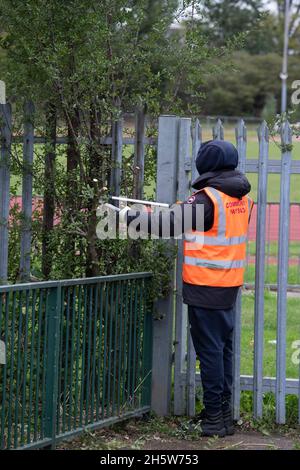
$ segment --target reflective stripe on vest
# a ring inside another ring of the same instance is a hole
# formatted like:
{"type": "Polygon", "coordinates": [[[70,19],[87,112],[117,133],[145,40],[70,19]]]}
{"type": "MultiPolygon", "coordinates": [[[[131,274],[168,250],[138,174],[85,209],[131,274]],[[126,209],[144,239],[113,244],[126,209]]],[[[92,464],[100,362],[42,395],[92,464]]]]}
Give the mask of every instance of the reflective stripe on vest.
{"type": "Polygon", "coordinates": [[[189,265],[206,267],[212,269],[222,269],[243,268],[245,265],[245,260],[238,260],[236,261],[232,260],[228,261],[212,260],[207,260],[189,257],[186,256],[184,262],[189,265]]]}
{"type": "Polygon", "coordinates": [[[231,197],[211,187],[204,188],[204,190],[213,202],[215,210],[215,216],[212,228],[206,232],[193,231],[185,233],[184,252],[183,279],[185,282],[198,285],[219,286],[235,286],[243,284],[243,277],[245,264],[247,232],[253,201],[248,197],[244,197],[240,200],[231,197]],[[230,209],[240,205],[244,208],[241,210],[233,211],[230,209]]]}

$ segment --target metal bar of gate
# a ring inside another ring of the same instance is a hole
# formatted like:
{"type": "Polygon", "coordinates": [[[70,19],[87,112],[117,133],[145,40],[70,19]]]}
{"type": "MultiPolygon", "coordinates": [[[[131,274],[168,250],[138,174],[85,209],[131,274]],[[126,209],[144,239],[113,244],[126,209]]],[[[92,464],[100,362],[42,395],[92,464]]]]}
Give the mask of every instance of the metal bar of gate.
{"type": "Polygon", "coordinates": [[[286,331],[287,299],[288,269],[289,263],[288,259],[289,241],[289,232],[290,212],[289,208],[290,200],[291,153],[292,135],[292,130],[288,122],[285,122],[281,130],[282,148],[282,167],[280,191],[279,237],[278,256],[278,269],[277,282],[278,286],[277,305],[277,332],[276,355],[276,422],[280,424],[284,424],[286,419],[285,408],[286,382],[286,331]]]}
{"type": "Polygon", "coordinates": [[[257,229],[256,238],[255,277],[255,311],[254,342],[253,389],[254,396],[253,398],[254,408],[254,417],[261,418],[263,410],[263,352],[264,330],[264,295],[265,273],[265,252],[266,230],[267,187],[268,177],[268,164],[269,142],[268,124],[264,121],[258,130],[259,148],[259,164],[258,183],[257,206],[257,220],[256,225],[257,229]]]}
{"type": "MultiPolygon", "coordinates": [[[[234,341],[233,374],[233,411],[235,419],[239,419],[240,415],[240,367],[241,345],[241,291],[239,291],[236,302],[235,311],[234,341]]],[[[246,127],[244,121],[240,120],[238,123],[236,130],[236,143],[239,156],[239,163],[238,167],[240,171],[244,173],[246,168],[247,135],[246,127]]]]}

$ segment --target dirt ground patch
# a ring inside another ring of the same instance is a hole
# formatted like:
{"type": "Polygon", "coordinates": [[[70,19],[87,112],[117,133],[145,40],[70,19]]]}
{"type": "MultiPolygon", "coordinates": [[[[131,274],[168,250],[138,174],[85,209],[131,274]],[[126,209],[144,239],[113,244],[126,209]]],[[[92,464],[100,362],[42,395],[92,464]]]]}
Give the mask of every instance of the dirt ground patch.
{"type": "Polygon", "coordinates": [[[162,437],[161,439],[150,439],[146,441],[144,447],[141,449],[148,450],[235,450],[233,449],[242,450],[294,450],[297,445],[294,439],[280,436],[264,436],[257,432],[239,432],[232,436],[228,436],[222,439],[206,438],[200,438],[196,441],[191,441],[175,439],[166,439],[162,437]]]}
{"type": "Polygon", "coordinates": [[[58,444],[58,449],[65,450],[167,450],[175,451],[188,450],[300,450],[300,430],[279,431],[271,434],[247,428],[247,424],[237,427],[235,435],[222,438],[204,438],[199,436],[199,432],[190,427],[188,420],[176,418],[168,419],[151,418],[150,420],[132,420],[110,427],[91,432],[88,431],[70,441],[65,441],[58,444]]]}

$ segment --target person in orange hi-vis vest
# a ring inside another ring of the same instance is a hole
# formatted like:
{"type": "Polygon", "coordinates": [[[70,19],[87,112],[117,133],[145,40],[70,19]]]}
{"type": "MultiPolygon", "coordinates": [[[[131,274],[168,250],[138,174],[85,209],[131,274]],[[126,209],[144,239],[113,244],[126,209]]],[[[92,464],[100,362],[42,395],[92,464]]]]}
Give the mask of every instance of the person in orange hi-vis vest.
{"type": "MultiPolygon", "coordinates": [[[[222,437],[234,433],[234,425],[232,413],[233,351],[233,334],[235,314],[235,305],[238,292],[244,281],[247,233],[253,202],[248,195],[251,189],[250,183],[244,174],[237,170],[238,162],[238,152],[230,142],[214,140],[202,144],[196,157],[196,166],[200,175],[192,184],[195,191],[186,201],[180,204],[182,215],[179,222],[172,212],[158,215],[147,213],[137,215],[148,220],[140,226],[147,227],[147,232],[162,236],[162,229],[166,216],[170,225],[170,236],[177,236],[184,232],[183,300],[188,306],[188,315],[191,334],[195,350],[200,362],[204,409],[196,418],[197,425],[200,424],[202,435],[222,437]],[[198,225],[197,210],[201,204],[204,214],[202,224],[198,225]],[[184,210],[188,205],[192,210],[192,216],[187,223],[184,210]]],[[[119,213],[119,220],[128,224],[138,216],[127,207],[119,213]]]]}

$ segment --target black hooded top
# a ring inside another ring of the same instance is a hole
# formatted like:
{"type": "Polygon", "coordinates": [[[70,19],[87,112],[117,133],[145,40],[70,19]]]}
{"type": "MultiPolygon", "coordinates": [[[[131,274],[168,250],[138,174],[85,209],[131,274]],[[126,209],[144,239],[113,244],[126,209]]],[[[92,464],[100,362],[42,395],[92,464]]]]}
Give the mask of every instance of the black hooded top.
{"type": "MultiPolygon", "coordinates": [[[[232,197],[241,198],[250,192],[251,188],[250,184],[245,175],[239,171],[235,170],[238,165],[238,154],[237,150],[233,144],[229,142],[220,140],[212,140],[202,144],[199,149],[196,160],[196,166],[200,176],[193,182],[192,186],[197,190],[210,186],[232,197]]],[[[239,287],[221,287],[199,286],[186,283],[183,283],[183,298],[185,303],[209,309],[225,309],[232,308],[235,303],[239,287]]],[[[204,231],[208,230],[212,227],[214,219],[214,207],[212,202],[205,192],[201,192],[196,195],[193,205],[204,204],[204,231]]]]}

